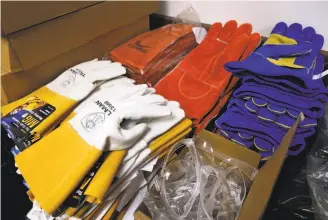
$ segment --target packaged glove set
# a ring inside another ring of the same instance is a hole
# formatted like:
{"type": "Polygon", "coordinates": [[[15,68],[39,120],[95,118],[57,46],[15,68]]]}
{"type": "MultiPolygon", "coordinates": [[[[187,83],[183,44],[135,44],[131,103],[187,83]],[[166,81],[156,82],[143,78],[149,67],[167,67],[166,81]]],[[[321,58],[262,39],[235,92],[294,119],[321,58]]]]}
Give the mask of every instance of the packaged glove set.
{"type": "Polygon", "coordinates": [[[294,123],[298,115],[302,112],[306,118],[299,125],[288,152],[289,155],[297,155],[306,148],[306,139],[314,134],[318,119],[324,116],[324,107],[323,103],[327,101],[327,89],[319,75],[323,72],[324,60],[320,52],[324,41],[323,36],[317,34],[312,27],[303,27],[297,23],[292,24],[288,27],[285,23],[281,22],[275,26],[266,42],[247,58],[243,61],[237,62],[230,62],[225,64],[226,69],[242,80],[241,86],[234,91],[225,113],[215,122],[220,134],[246,147],[257,150],[265,160],[273,153],[287,131],[294,123]]]}
{"type": "Polygon", "coordinates": [[[130,40],[116,48],[108,54],[108,59],[119,62],[126,66],[130,75],[139,83],[147,83],[151,85],[154,85],[180,62],[191,50],[195,48],[197,44],[192,29],[193,26],[188,24],[176,24],[174,25],[168,25],[142,34],[130,40]]]}
{"type": "MultiPolygon", "coordinates": [[[[142,203],[153,219],[237,219],[242,211],[244,203],[260,169],[259,161],[264,168],[277,153],[281,158],[298,156],[302,151],[310,149],[309,138],[316,136],[318,122],[325,114],[324,103],[328,101],[328,90],[323,81],[325,60],[320,53],[325,39],[311,27],[304,27],[297,23],[288,25],[283,22],[276,24],[267,40],[261,45],[261,34],[253,32],[252,24],[232,20],[224,23],[217,22],[210,26],[207,32],[196,24],[181,23],[168,25],[142,33],[106,53],[104,58],[84,62],[68,69],[51,82],[28,95],[3,107],[1,124],[13,144],[11,151],[14,155],[18,173],[22,175],[33,207],[27,215],[27,219],[131,219],[142,203]],[[246,154],[230,154],[218,145],[203,137],[205,130],[211,131],[214,136],[224,140],[217,143],[231,143],[246,154]],[[278,150],[287,143],[289,148],[278,150]]],[[[322,216],[327,214],[327,200],[318,194],[327,193],[322,184],[314,181],[319,178],[324,185],[327,181],[321,176],[327,174],[326,163],[309,170],[308,178],[312,189],[311,193],[322,216]]]]}

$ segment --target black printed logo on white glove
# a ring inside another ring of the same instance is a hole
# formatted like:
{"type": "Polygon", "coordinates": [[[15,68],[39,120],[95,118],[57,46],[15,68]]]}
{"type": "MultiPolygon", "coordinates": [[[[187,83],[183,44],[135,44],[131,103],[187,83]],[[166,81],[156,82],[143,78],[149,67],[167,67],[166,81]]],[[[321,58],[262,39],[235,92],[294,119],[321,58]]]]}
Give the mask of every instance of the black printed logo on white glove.
{"type": "Polygon", "coordinates": [[[99,126],[103,124],[105,120],[105,113],[101,112],[96,112],[94,113],[88,114],[88,115],[83,118],[82,117],[81,123],[83,127],[86,131],[90,132],[95,129],[99,126]]]}
{"type": "Polygon", "coordinates": [[[72,69],[71,68],[70,74],[67,78],[67,79],[62,81],[60,84],[63,88],[67,88],[74,84],[76,77],[76,72],[72,69]]]}

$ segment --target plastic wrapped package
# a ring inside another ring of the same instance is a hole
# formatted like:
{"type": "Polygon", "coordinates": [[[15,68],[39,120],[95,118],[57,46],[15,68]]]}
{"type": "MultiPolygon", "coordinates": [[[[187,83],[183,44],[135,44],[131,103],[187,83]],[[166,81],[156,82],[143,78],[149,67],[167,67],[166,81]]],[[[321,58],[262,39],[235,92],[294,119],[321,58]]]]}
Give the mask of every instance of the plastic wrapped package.
{"type": "Polygon", "coordinates": [[[147,83],[154,86],[162,77],[176,66],[190,51],[196,47],[197,43],[192,30],[193,25],[185,24],[170,24],[160,28],[150,31],[141,34],[119,46],[110,52],[108,54],[108,59],[114,61],[121,62],[128,70],[129,76],[137,81],[137,83],[147,83]]]}
{"type": "Polygon", "coordinates": [[[153,219],[236,219],[246,194],[247,190],[256,174],[257,170],[244,162],[228,157],[221,153],[214,151],[212,147],[206,142],[199,138],[195,139],[186,139],[173,146],[166,158],[160,174],[149,189],[149,193],[144,201],[152,215],[153,219]],[[170,160],[171,155],[180,150],[185,147],[178,156],[174,160],[170,160]]]}
{"type": "Polygon", "coordinates": [[[328,106],[326,102],[325,107],[325,116],[319,120],[317,133],[313,140],[308,140],[308,149],[303,152],[296,157],[288,157],[285,162],[284,166],[277,182],[269,204],[265,214],[264,219],[277,219],[281,218],[288,219],[302,219],[306,220],[319,219],[328,219],[328,110],[328,106]]]}
{"type": "Polygon", "coordinates": [[[307,166],[307,180],[310,188],[310,192],[312,199],[312,203],[314,207],[315,217],[318,219],[328,219],[328,105],[326,102],[325,107],[325,116],[320,121],[318,128],[318,135],[311,151],[308,155],[307,166]]]}
{"type": "Polygon", "coordinates": [[[185,24],[191,24],[197,26],[202,26],[200,22],[200,18],[198,14],[194,8],[193,7],[191,3],[187,3],[186,7],[178,14],[176,18],[174,18],[173,23],[176,24],[182,23],[185,24]]]}
{"type": "Polygon", "coordinates": [[[168,73],[192,50],[197,46],[197,33],[194,28],[200,25],[199,17],[193,8],[189,7],[182,11],[175,20],[173,24],[169,24],[159,28],[141,34],[117,47],[106,55],[104,59],[120,62],[128,69],[128,73],[131,78],[135,79],[137,83],[146,83],[153,86],[168,73]]]}

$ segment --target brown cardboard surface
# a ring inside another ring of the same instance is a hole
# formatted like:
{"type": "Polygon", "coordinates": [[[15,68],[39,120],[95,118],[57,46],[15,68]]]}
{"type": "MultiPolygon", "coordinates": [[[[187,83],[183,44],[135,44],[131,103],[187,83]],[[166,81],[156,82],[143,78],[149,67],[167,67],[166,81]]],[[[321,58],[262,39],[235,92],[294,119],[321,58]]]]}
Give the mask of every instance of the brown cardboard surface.
{"type": "MultiPolygon", "coordinates": [[[[247,196],[244,202],[238,217],[238,220],[255,220],[260,219],[265,210],[274,186],[286,157],[287,153],[289,147],[300,119],[300,115],[299,118],[285,136],[275,152],[265,164],[258,172],[254,179],[247,196]]],[[[261,157],[259,154],[244,147],[238,145],[228,140],[213,133],[204,130],[199,133],[199,137],[206,141],[220,152],[226,154],[226,155],[243,161],[257,168],[261,157]]]]}
{"type": "Polygon", "coordinates": [[[280,173],[283,164],[286,157],[287,153],[289,147],[296,130],[299,121],[301,117],[300,115],[297,120],[291,128],[290,128],[275,152],[270,158],[263,166],[258,172],[252,184],[248,194],[244,202],[238,217],[238,220],[254,220],[260,219],[266,208],[268,202],[270,198],[273,188],[280,173]]]}
{"type": "Polygon", "coordinates": [[[6,35],[29,27],[46,21],[81,9],[95,4],[99,3],[99,1],[69,1],[65,2],[59,1],[44,1],[46,2],[38,1],[1,1],[1,17],[2,21],[1,23],[2,31],[1,35],[6,35]]]}
{"type": "Polygon", "coordinates": [[[150,218],[144,214],[144,213],[140,211],[136,211],[134,214],[134,216],[135,220],[149,220],[152,218],[150,218]]]}
{"type": "Polygon", "coordinates": [[[77,64],[97,57],[102,58],[105,53],[122,43],[139,34],[148,30],[149,22],[148,15],[128,25],[107,33],[103,36],[99,37],[88,43],[68,52],[50,60],[45,63],[30,70],[3,75],[1,76],[2,90],[2,105],[15,100],[24,96],[36,89],[44,85],[52,80],[68,68],[77,64]]]}
{"type": "Polygon", "coordinates": [[[102,35],[118,28],[129,24],[159,9],[159,2],[117,1],[103,2],[49,21],[40,24],[6,36],[10,43],[11,48],[14,50],[24,70],[28,70],[49,60],[50,59],[65,53],[73,49],[85,44],[102,35]]]}
{"type": "Polygon", "coordinates": [[[6,97],[8,97],[2,86],[1,87],[1,106],[2,106],[8,103],[8,98],[6,97]]]}
{"type": "Polygon", "coordinates": [[[21,71],[23,70],[21,65],[15,52],[11,47],[9,42],[6,38],[2,37],[1,38],[1,75],[3,75],[12,72],[16,72],[21,71]]]}

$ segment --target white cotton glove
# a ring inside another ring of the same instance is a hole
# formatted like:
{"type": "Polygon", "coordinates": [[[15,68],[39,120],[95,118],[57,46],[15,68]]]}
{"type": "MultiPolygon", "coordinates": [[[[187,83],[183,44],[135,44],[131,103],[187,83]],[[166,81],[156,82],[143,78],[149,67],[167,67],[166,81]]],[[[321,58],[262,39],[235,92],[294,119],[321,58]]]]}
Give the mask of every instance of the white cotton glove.
{"type": "Polygon", "coordinates": [[[146,123],[137,124],[127,129],[123,129],[121,125],[124,119],[127,120],[139,120],[147,118],[156,118],[171,115],[171,110],[165,106],[166,101],[162,96],[150,94],[142,96],[138,95],[131,96],[124,99],[118,100],[107,99],[106,94],[106,90],[97,93],[90,104],[84,106],[74,118],[69,121],[71,125],[84,140],[91,146],[93,146],[103,151],[110,150],[122,150],[131,147],[147,129],[148,127],[146,123]]]}
{"type": "Polygon", "coordinates": [[[91,101],[95,99],[95,97],[99,96],[99,94],[103,94],[107,98],[113,100],[119,100],[127,98],[131,96],[148,94],[150,90],[146,84],[136,85],[133,84],[129,82],[120,81],[116,81],[117,83],[109,85],[110,81],[109,80],[108,84],[104,84],[100,86],[78,106],[74,109],[75,114],[79,112],[86,105],[91,101]]]}
{"type": "Polygon", "coordinates": [[[185,118],[185,112],[179,107],[179,103],[173,101],[169,101],[167,106],[171,111],[171,115],[164,117],[152,119],[148,124],[149,129],[147,131],[129,150],[119,170],[116,175],[119,178],[125,175],[128,171],[132,170],[142,162],[146,158],[150,155],[151,151],[152,150],[146,147],[151,143],[152,140],[161,135],[170,129],[177,124],[183,119],[185,118]]]}
{"type": "Polygon", "coordinates": [[[83,99],[97,87],[95,83],[98,81],[103,81],[111,79],[122,75],[126,73],[125,68],[119,63],[111,63],[111,61],[104,60],[100,60],[95,59],[95,60],[88,61],[77,65],[67,70],[50,83],[45,86],[54,92],[63,96],[68,97],[74,100],[78,101],[83,99]]]}
{"type": "Polygon", "coordinates": [[[130,85],[135,83],[135,80],[132,79],[125,76],[120,76],[109,80],[105,82],[102,82],[96,83],[98,87],[96,87],[98,88],[94,90],[97,91],[97,89],[102,88],[109,88],[116,85],[121,84],[128,84],[130,85]]]}
{"type": "Polygon", "coordinates": [[[148,145],[152,140],[161,135],[167,131],[178,123],[183,119],[185,118],[185,113],[180,107],[179,103],[174,101],[169,101],[167,105],[167,107],[172,111],[171,115],[164,117],[158,118],[151,120],[148,124],[149,129],[148,130],[133,147],[129,149],[125,158],[124,157],[124,161],[127,161],[133,157],[139,152],[148,146],[148,145]]]}

